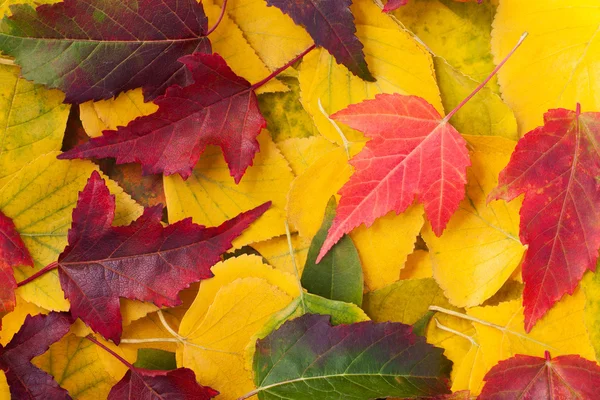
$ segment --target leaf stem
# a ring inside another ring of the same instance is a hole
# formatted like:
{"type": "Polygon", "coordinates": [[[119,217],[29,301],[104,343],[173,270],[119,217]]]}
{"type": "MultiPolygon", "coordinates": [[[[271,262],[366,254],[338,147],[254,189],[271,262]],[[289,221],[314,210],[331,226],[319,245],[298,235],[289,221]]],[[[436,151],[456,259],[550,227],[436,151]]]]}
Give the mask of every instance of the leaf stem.
{"type": "Polygon", "coordinates": [[[342,140],[346,153],[348,159],[350,159],[350,153],[349,149],[350,147],[350,143],[340,128],[334,120],[332,120],[323,107],[320,98],[318,100],[318,106],[320,111],[328,121],[332,124],[334,128],[340,136],[342,140]]]}
{"type": "Polygon", "coordinates": [[[486,85],[521,45],[529,33],[524,32],[521,36],[517,43],[513,48],[506,56],[494,69],[485,80],[481,82],[478,86],[449,113],[443,118],[442,123],[446,123],[473,97],[486,85]]]}
{"type": "Polygon", "coordinates": [[[244,400],[249,398],[253,396],[258,394],[260,390],[258,389],[256,389],[252,391],[245,394],[237,399],[238,400],[244,400]]]}
{"type": "Polygon", "coordinates": [[[162,311],[160,308],[157,312],[159,319],[166,330],[177,340],[182,342],[186,339],[181,336],[173,329],[171,327],[166,320],[162,311]]]}
{"type": "Polygon", "coordinates": [[[52,262],[52,263],[43,268],[29,277],[18,283],[17,282],[17,287],[20,287],[38,278],[48,272],[58,267],[58,262],[52,262]]]}
{"type": "Polygon", "coordinates": [[[463,338],[467,340],[474,346],[479,347],[479,345],[472,337],[467,335],[463,333],[441,324],[437,318],[434,318],[434,320],[438,329],[443,330],[463,338]]]}
{"type": "Polygon", "coordinates": [[[288,245],[290,256],[297,280],[298,286],[299,286],[300,298],[302,304],[303,312],[306,313],[307,311],[306,305],[304,299],[304,292],[302,287],[300,275],[297,266],[293,246],[292,244],[290,231],[288,222],[285,219],[285,228],[288,245]]]}
{"type": "Polygon", "coordinates": [[[86,340],[87,339],[103,349],[114,357],[130,369],[135,369],[133,368],[135,367],[122,357],[106,346],[97,340],[96,340],[91,334],[86,336],[86,340]]]}
{"type": "Polygon", "coordinates": [[[317,46],[314,44],[299,54],[287,63],[274,71],[269,75],[265,78],[251,86],[251,90],[254,90],[265,84],[272,79],[302,58],[317,46]]]}
{"type": "Polygon", "coordinates": [[[5,65],[16,65],[14,61],[14,60],[9,59],[1,57],[0,58],[0,64],[5,65]]]}
{"type": "Polygon", "coordinates": [[[130,344],[151,343],[157,343],[168,342],[179,343],[180,341],[179,339],[175,338],[148,338],[146,339],[121,339],[120,343],[130,344]]]}
{"type": "Polygon", "coordinates": [[[209,29],[205,35],[205,36],[209,36],[212,32],[214,32],[221,22],[224,16],[226,8],[227,2],[229,0],[223,0],[222,9],[221,7],[221,12],[215,24],[209,29]]]}

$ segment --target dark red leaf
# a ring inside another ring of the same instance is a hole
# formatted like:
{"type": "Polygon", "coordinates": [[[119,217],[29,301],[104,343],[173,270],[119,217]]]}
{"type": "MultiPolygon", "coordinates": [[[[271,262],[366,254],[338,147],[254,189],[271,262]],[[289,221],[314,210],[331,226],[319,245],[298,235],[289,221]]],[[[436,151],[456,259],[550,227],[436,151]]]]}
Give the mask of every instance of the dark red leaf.
{"type": "Polygon", "coordinates": [[[75,103],[110,98],[123,91],[143,86],[147,101],[163,93],[167,87],[176,84],[184,86],[193,82],[187,70],[177,61],[179,57],[196,52],[211,53],[211,45],[205,36],[207,29],[207,20],[201,4],[194,0],[67,0],[60,3],[40,6],[35,12],[29,5],[12,6],[13,15],[4,19],[0,24],[0,51],[14,57],[22,69],[23,76],[29,80],[62,90],[66,93],[66,102],[75,103]]]}
{"type": "Polygon", "coordinates": [[[132,368],[125,375],[111,390],[108,396],[108,400],[159,400],[163,399],[176,400],[209,400],[220,393],[209,387],[205,387],[197,383],[194,372],[186,368],[180,368],[170,371],[166,371],[150,370],[138,368],[132,368]]]}
{"type": "Polygon", "coordinates": [[[34,263],[27,249],[15,227],[12,220],[0,212],[0,310],[0,314],[12,311],[14,309],[16,300],[14,292],[17,286],[13,271],[13,267],[24,265],[33,266],[34,263]]]}
{"type": "Polygon", "coordinates": [[[595,269],[600,245],[600,188],[598,184],[600,173],[600,158],[598,146],[600,139],[600,113],[583,113],[555,108],[544,115],[545,125],[529,132],[519,141],[508,165],[500,174],[499,185],[490,195],[490,199],[504,199],[509,201],[523,193],[525,197],[521,210],[520,235],[521,241],[528,246],[522,266],[525,285],[523,298],[526,331],[530,331],[534,324],[566,293],[572,294],[585,271],[595,269]]]}
{"type": "Polygon", "coordinates": [[[325,48],[333,55],[338,63],[343,64],[354,74],[368,81],[375,81],[368,68],[363,51],[363,46],[355,34],[356,30],[354,23],[354,18],[350,10],[351,0],[267,0],[268,5],[277,7],[290,16],[296,24],[303,26],[311,36],[317,45],[325,48]]]}
{"type": "Polygon", "coordinates": [[[71,399],[66,390],[59,387],[53,377],[35,366],[30,362],[33,358],[46,352],[51,344],[59,340],[68,333],[72,322],[70,314],[53,312],[47,315],[27,316],[22,326],[9,343],[4,347],[0,346],[0,368],[5,372],[12,398],[20,400],[34,399],[45,400],[71,399]]]}
{"type": "Polygon", "coordinates": [[[597,400],[600,386],[600,367],[594,362],[582,358],[578,355],[571,355],[561,356],[551,359],[550,354],[546,350],[546,358],[518,355],[507,360],[501,361],[488,372],[484,378],[486,382],[478,400],[535,400],[539,399],[582,400],[597,400]]]}
{"type": "Polygon", "coordinates": [[[170,87],[164,96],[157,98],[154,102],[160,107],[156,113],[136,119],[117,131],[105,131],[103,135],[60,155],[60,159],[115,157],[118,164],[133,162],[141,163],[145,174],[162,173],[166,175],[178,173],[185,179],[189,177],[194,166],[207,145],[216,145],[221,147],[231,172],[237,183],[241,179],[247,167],[252,164],[252,160],[259,147],[256,137],[267,124],[259,110],[256,96],[251,85],[244,79],[236,75],[227,65],[224,59],[217,54],[207,55],[197,53],[180,59],[192,73],[195,83],[184,88],[177,86],[170,87]]]}
{"type": "Polygon", "coordinates": [[[267,203],[225,222],[220,227],[208,228],[195,224],[189,218],[165,227],[161,226],[162,206],[146,208],[143,215],[128,226],[113,227],[115,200],[98,173],[94,172],[79,197],[77,205],[73,212],[73,222],[68,234],[68,245],[59,257],[58,264],[60,281],[66,297],[70,300],[72,316],[80,318],[94,330],[118,344],[122,330],[119,303],[120,297],[152,302],[158,306],[174,306],[181,303],[177,293],[187,287],[190,283],[211,277],[210,267],[220,260],[220,255],[231,247],[232,241],[271,205],[267,203]]]}

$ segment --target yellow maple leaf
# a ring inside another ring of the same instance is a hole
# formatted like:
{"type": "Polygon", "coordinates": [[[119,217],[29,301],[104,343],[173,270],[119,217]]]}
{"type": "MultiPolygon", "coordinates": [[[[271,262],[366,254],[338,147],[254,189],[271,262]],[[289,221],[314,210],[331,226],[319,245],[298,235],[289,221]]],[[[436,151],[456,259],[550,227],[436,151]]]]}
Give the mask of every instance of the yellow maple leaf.
{"type": "Polygon", "coordinates": [[[521,48],[512,56],[510,61],[499,71],[498,77],[503,97],[516,113],[521,135],[543,124],[543,114],[550,109],[561,107],[574,110],[577,103],[581,104],[584,111],[600,110],[600,96],[598,96],[597,84],[600,80],[600,70],[597,66],[600,61],[600,11],[597,0],[569,0],[567,7],[562,0],[533,0],[525,2],[518,0],[501,0],[493,25],[492,38],[492,49],[496,63],[505,57],[519,37],[525,31],[529,33],[521,48]]]}
{"type": "Polygon", "coordinates": [[[521,260],[525,249],[519,239],[519,211],[521,203],[518,199],[508,203],[501,200],[487,204],[487,195],[497,184],[497,178],[500,171],[508,162],[516,142],[498,137],[488,137],[468,136],[466,138],[472,147],[471,158],[472,165],[467,171],[468,180],[465,198],[439,238],[434,233],[428,223],[422,233],[433,261],[434,276],[452,303],[459,307],[472,307],[480,304],[498,291],[516,269],[521,260]]]}
{"type": "Polygon", "coordinates": [[[178,175],[164,176],[164,186],[170,224],[190,216],[195,223],[208,226],[215,226],[243,212],[258,206],[267,201],[272,201],[271,208],[238,237],[233,243],[236,248],[248,244],[265,240],[285,233],[284,222],[284,210],[288,188],[293,178],[293,175],[288,164],[271,139],[267,131],[263,130],[259,136],[260,152],[256,155],[252,166],[248,168],[240,183],[236,184],[230,174],[220,149],[212,146],[205,151],[189,178],[185,181],[178,175]]]}
{"type": "Polygon", "coordinates": [[[277,143],[277,146],[290,165],[291,168],[295,175],[298,176],[305,172],[309,167],[325,154],[335,149],[336,145],[332,144],[331,142],[320,136],[314,136],[306,138],[291,138],[277,143]]]}
{"type": "Polygon", "coordinates": [[[286,236],[281,236],[264,241],[252,244],[251,247],[258,251],[269,264],[279,270],[291,274],[295,274],[297,269],[299,275],[301,275],[308,255],[308,251],[311,243],[311,239],[302,237],[296,233],[290,235],[294,254],[294,258],[296,265],[295,269],[290,252],[288,242],[286,236]]]}

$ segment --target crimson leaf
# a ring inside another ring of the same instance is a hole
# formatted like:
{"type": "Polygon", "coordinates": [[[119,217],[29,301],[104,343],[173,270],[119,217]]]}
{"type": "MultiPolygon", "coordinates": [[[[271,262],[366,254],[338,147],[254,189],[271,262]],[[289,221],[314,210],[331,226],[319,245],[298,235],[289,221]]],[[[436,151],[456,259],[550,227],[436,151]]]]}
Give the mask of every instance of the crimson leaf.
{"type": "Polygon", "coordinates": [[[180,60],[191,70],[195,83],[184,88],[177,86],[170,87],[165,94],[154,101],[159,107],[156,113],[136,119],[117,131],[104,131],[104,135],[59,155],[60,159],[114,157],[119,164],[131,162],[141,162],[144,174],[163,173],[167,175],[178,173],[184,178],[189,177],[194,166],[207,145],[216,145],[222,148],[232,176],[239,182],[259,147],[256,137],[267,124],[259,110],[256,96],[251,85],[232,71],[221,56],[195,53],[180,60]]]}
{"type": "Polygon", "coordinates": [[[59,340],[68,333],[72,322],[70,314],[53,312],[47,315],[37,315],[33,317],[28,315],[20,329],[5,347],[0,346],[0,368],[5,372],[12,398],[22,400],[30,399],[49,400],[59,400],[71,398],[66,391],[59,386],[53,377],[35,366],[30,362],[33,358],[46,352],[51,344],[59,340]]]}
{"type": "Polygon", "coordinates": [[[211,46],[205,35],[207,28],[207,18],[200,3],[194,0],[66,0],[60,3],[40,6],[35,11],[28,5],[12,6],[12,17],[5,17],[0,24],[0,51],[14,57],[22,69],[23,76],[29,80],[63,90],[66,94],[65,102],[74,103],[110,98],[123,91],[143,86],[147,101],[163,93],[168,86],[175,84],[186,85],[192,82],[190,74],[177,60],[181,56],[195,52],[211,53],[211,46]]]}
{"type": "Polygon", "coordinates": [[[173,306],[181,304],[177,294],[191,283],[211,277],[210,267],[220,260],[220,255],[231,247],[232,241],[271,205],[267,203],[225,222],[218,227],[208,228],[195,224],[188,218],[166,227],[161,226],[162,206],[147,207],[142,216],[128,226],[112,227],[115,211],[115,199],[100,176],[95,170],[81,194],[73,213],[73,222],[68,234],[68,245],[59,257],[58,263],[60,284],[71,304],[71,315],[80,318],[95,331],[118,344],[122,330],[119,297],[152,302],[158,306],[173,306]]]}

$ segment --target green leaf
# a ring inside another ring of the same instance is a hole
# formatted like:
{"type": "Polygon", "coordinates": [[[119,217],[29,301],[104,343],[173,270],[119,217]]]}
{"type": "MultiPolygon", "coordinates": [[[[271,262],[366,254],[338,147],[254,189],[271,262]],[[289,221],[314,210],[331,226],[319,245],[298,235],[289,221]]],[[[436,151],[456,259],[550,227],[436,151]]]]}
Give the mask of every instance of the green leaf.
{"type": "Polygon", "coordinates": [[[370,321],[332,327],[327,316],[308,314],[287,322],[266,338],[258,341],[254,363],[256,392],[260,400],[275,400],[291,398],[295,400],[372,399],[389,396],[404,397],[433,396],[450,393],[448,387],[451,364],[443,355],[443,350],[426,343],[424,338],[414,335],[410,326],[398,323],[374,323],[370,321]]]}
{"type": "Polygon", "coordinates": [[[317,257],[334,219],[336,204],[333,196],[327,206],[321,227],[313,239],[308,254],[301,280],[303,287],[309,292],[333,300],[337,300],[361,305],[363,293],[363,275],[358,253],[350,237],[346,235],[325,255],[319,264],[315,263],[317,257]]]}
{"type": "Polygon", "coordinates": [[[177,369],[177,365],[175,355],[175,353],[158,349],[146,348],[138,349],[137,361],[134,364],[135,367],[153,370],[172,370],[177,369]]]}

